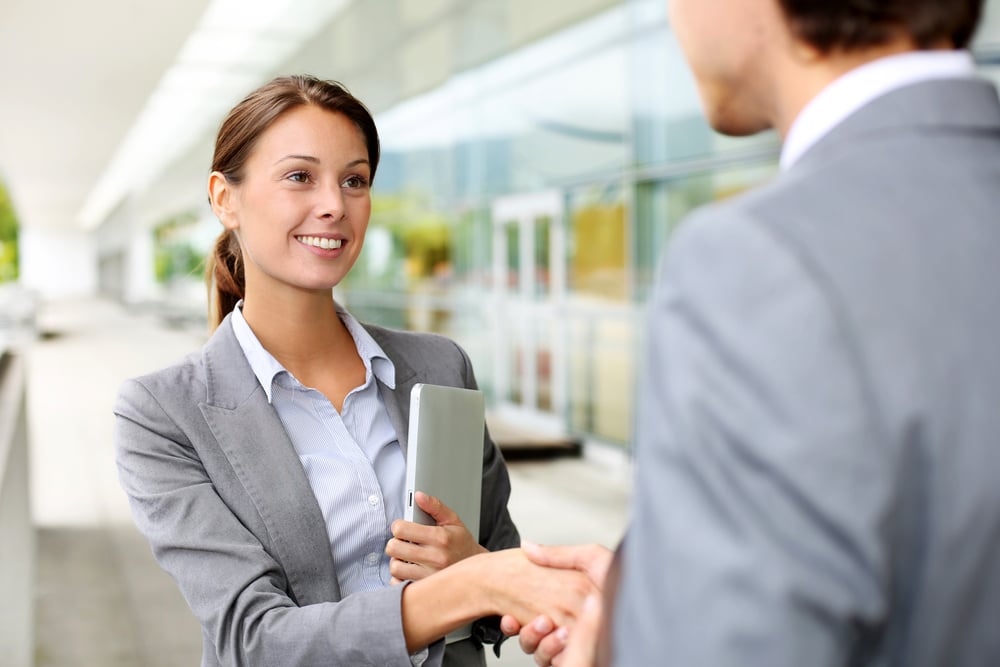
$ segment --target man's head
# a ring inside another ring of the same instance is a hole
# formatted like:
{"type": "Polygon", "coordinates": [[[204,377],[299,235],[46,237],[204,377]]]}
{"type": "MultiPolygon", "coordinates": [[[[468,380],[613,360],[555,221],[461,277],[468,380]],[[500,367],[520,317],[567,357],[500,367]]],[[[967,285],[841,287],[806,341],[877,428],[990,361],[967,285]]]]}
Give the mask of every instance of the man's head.
{"type": "Polygon", "coordinates": [[[981,13],[984,0],[777,0],[796,38],[823,53],[830,53],[837,50],[848,51],[877,47],[898,38],[906,38],[917,49],[952,48],[965,48],[971,40],[981,13]]]}
{"type": "Polygon", "coordinates": [[[726,134],[744,135],[787,124],[806,101],[827,83],[849,69],[880,56],[909,50],[943,48],[965,48],[973,35],[985,0],[669,0],[671,24],[696,78],[707,117],[714,128],[726,134]]]}

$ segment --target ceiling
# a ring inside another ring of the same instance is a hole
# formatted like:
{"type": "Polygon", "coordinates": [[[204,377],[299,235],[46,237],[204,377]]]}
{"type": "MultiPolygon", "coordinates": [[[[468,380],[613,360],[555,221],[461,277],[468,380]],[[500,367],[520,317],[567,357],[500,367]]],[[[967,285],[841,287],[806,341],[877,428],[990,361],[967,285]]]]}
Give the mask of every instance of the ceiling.
{"type": "MultiPolygon", "coordinates": [[[[0,178],[7,183],[22,225],[60,231],[81,231],[82,213],[138,116],[209,6],[209,0],[113,0],[40,2],[36,0],[1,0],[0,9],[0,178]]],[[[1000,13],[1000,0],[989,0],[980,41],[991,45],[989,60],[1000,61],[1000,13]]],[[[508,1],[513,16],[524,16],[527,3],[508,1]]],[[[401,5],[409,8],[446,6],[448,2],[421,0],[419,5],[401,5]]],[[[314,0],[313,12],[327,0],[314,0]]],[[[313,3],[286,3],[301,8],[313,3]]],[[[595,6],[615,3],[590,1],[595,6]]],[[[985,68],[995,76],[995,68],[985,68]]]]}
{"type": "Polygon", "coordinates": [[[141,109],[206,8],[207,0],[103,0],[99,2],[3,0],[0,6],[0,176],[7,184],[23,225],[78,231],[81,209],[141,109]]]}
{"type": "Polygon", "coordinates": [[[137,197],[145,217],[165,216],[178,191],[197,192],[201,185],[212,126],[243,93],[267,78],[265,71],[286,62],[293,70],[322,74],[335,62],[337,76],[376,111],[442,84],[455,71],[497,56],[621,0],[576,0],[571,4],[530,0],[275,0],[114,0],[74,1],[0,0],[0,179],[6,182],[23,227],[58,233],[87,231],[119,215],[135,220],[137,197]],[[315,35],[347,6],[353,10],[334,29],[315,35]],[[452,52],[456,46],[468,62],[460,61],[452,52]],[[182,80],[201,85],[178,86],[182,80]]]}

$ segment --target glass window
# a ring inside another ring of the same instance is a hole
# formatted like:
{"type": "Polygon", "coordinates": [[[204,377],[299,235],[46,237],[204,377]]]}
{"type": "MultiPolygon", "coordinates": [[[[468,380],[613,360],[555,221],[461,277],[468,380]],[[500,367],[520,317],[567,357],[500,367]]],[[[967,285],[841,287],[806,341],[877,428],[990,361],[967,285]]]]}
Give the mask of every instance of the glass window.
{"type": "Polygon", "coordinates": [[[742,165],[665,180],[645,182],[638,184],[636,194],[636,238],[634,247],[636,292],[638,300],[645,301],[651,292],[657,266],[667,239],[676,226],[694,209],[704,204],[730,197],[762,183],[773,177],[777,169],[776,161],[763,163],[742,165]]]}
{"type": "Polygon", "coordinates": [[[568,425],[573,432],[589,434],[607,442],[625,445],[630,441],[634,400],[637,324],[634,308],[618,308],[609,309],[575,308],[569,311],[565,320],[568,386],[568,425]]]}
{"type": "Polygon", "coordinates": [[[623,301],[627,298],[627,254],[626,250],[627,234],[627,221],[622,189],[619,185],[578,187],[569,197],[568,261],[567,280],[570,294],[576,298],[623,301]]]}

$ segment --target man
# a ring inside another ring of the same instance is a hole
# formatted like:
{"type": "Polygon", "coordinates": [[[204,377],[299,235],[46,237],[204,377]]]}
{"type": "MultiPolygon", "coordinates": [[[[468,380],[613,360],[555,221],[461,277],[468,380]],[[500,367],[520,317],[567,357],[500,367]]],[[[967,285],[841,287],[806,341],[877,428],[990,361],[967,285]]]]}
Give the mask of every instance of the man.
{"type": "MultiPolygon", "coordinates": [[[[867,665],[1000,665],[1000,218],[1000,105],[995,87],[977,78],[967,46],[981,11],[982,0],[672,0],[671,24],[693,70],[712,127],[739,136],[774,127],[783,139],[780,176],[764,188],[699,211],[683,224],[669,246],[649,312],[649,346],[637,420],[635,497],[611,622],[614,665],[867,665]]],[[[529,547],[536,561],[601,572],[606,556],[599,551],[529,547]]],[[[522,630],[522,645],[543,665],[564,645],[543,619],[522,630]]],[[[596,614],[592,604],[560,659],[564,665],[590,663],[596,614]]]]}

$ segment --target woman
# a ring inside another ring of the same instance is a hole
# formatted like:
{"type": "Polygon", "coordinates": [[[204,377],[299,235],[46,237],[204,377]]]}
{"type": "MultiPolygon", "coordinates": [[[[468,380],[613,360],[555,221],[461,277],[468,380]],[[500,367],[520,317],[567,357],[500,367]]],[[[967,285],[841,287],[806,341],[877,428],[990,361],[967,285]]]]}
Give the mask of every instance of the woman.
{"type": "Polygon", "coordinates": [[[481,643],[501,637],[494,616],[506,613],[522,624],[544,612],[560,623],[569,622],[590,588],[582,574],[536,567],[517,549],[518,535],[506,509],[510,483],[502,458],[487,434],[484,439],[482,511],[478,541],[448,508],[421,493],[417,503],[439,523],[431,528],[402,521],[405,443],[409,390],[417,382],[475,387],[472,369],[464,351],[446,338],[361,325],[333,300],[331,291],[352,268],[361,251],[370,213],[370,188],[380,156],[375,124],[364,106],[336,83],[298,76],[278,78],[255,91],[233,109],[220,127],[208,187],[211,206],[224,227],[209,270],[214,333],[204,347],[175,366],[123,383],[116,406],[117,464],[138,527],[147,537],[160,564],[174,578],[203,627],[203,665],[485,665],[481,643]],[[443,636],[475,620],[473,637],[444,646],[443,636]]]}

